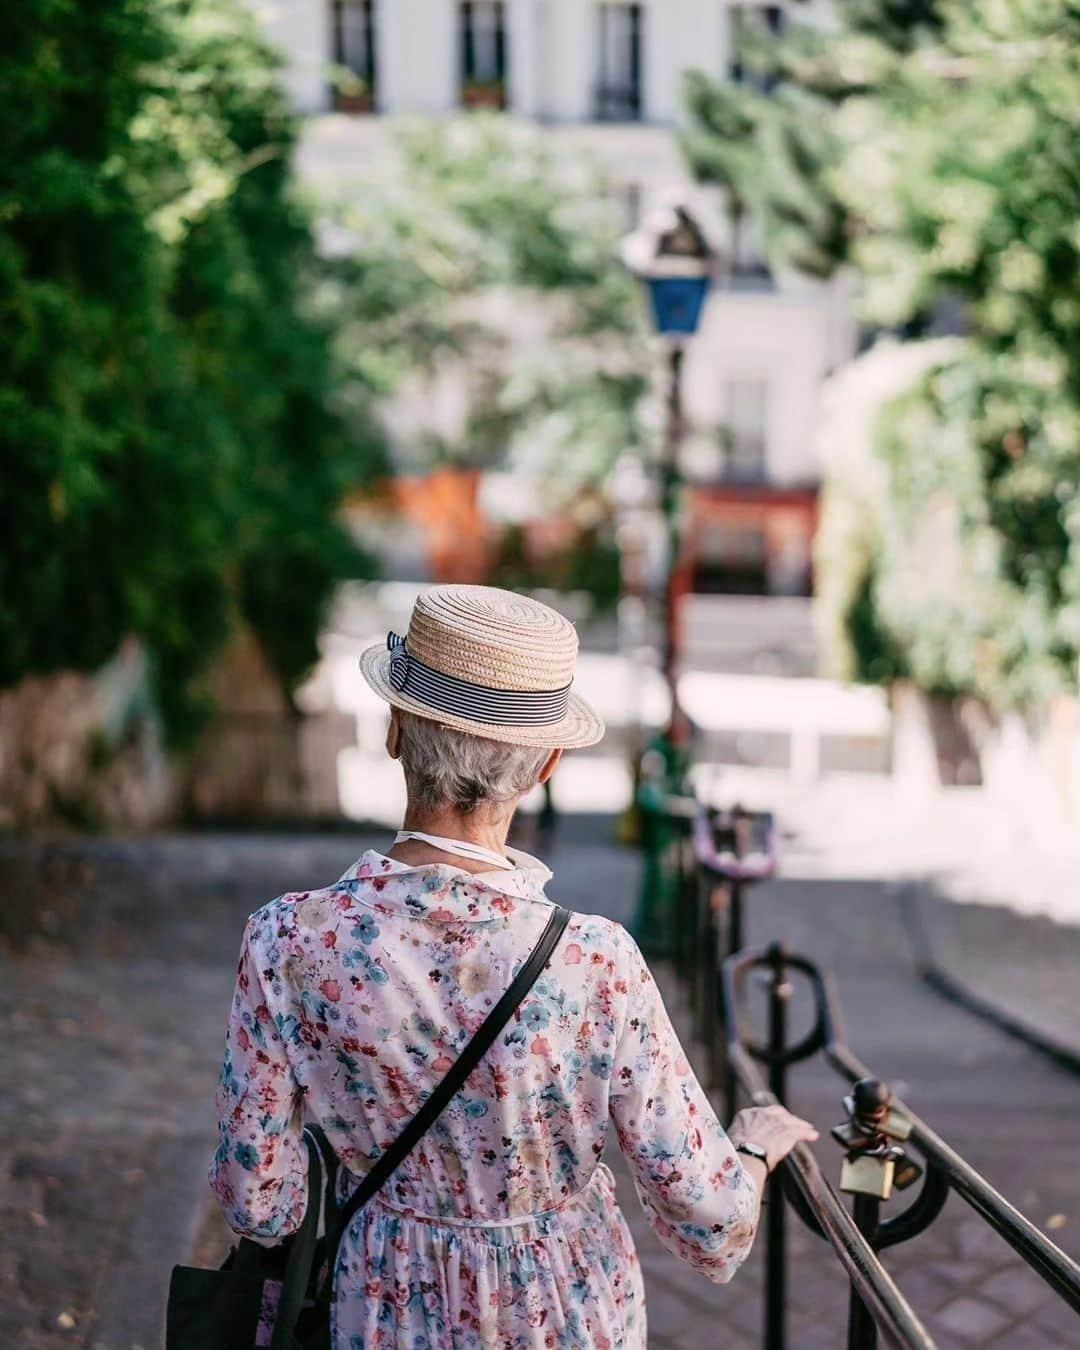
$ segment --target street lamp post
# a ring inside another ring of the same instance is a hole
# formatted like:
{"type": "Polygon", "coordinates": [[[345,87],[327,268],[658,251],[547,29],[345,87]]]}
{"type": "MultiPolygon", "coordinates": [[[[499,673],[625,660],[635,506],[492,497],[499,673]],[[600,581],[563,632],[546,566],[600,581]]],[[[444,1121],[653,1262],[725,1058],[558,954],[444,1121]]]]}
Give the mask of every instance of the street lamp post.
{"type": "Polygon", "coordinates": [[[682,369],[684,346],[680,340],[669,343],[666,400],[666,417],[663,456],[660,465],[661,485],[660,500],[666,528],[666,564],[664,580],[664,637],[662,669],[669,693],[670,705],[667,739],[672,748],[684,747],[688,739],[686,722],[678,702],[678,660],[679,638],[676,585],[676,570],[681,550],[680,485],[680,453],[684,435],[682,392],[682,369]]]}
{"type": "Polygon", "coordinates": [[[680,454],[685,431],[682,392],[683,358],[687,341],[696,333],[716,258],[696,220],[683,205],[663,209],[625,239],[622,258],[630,270],[642,281],[647,291],[655,330],[667,343],[666,419],[660,467],[660,499],[666,530],[663,612],[664,630],[662,665],[671,705],[667,729],[647,754],[653,767],[647,772],[644,760],[639,773],[642,834],[646,846],[647,866],[636,926],[640,940],[655,950],[663,945],[663,912],[666,908],[663,857],[670,843],[664,822],[666,797],[683,790],[689,761],[689,727],[678,701],[679,634],[675,580],[681,548],[680,493],[680,454]]]}
{"type": "Polygon", "coordinates": [[[679,708],[677,693],[678,635],[674,578],[681,545],[679,510],[680,453],[685,429],[682,395],[682,368],[686,342],[697,330],[716,257],[696,220],[684,206],[675,206],[660,211],[624,241],[623,260],[646,287],[655,331],[667,342],[666,421],[660,469],[660,499],[665,522],[667,542],[665,576],[663,671],[670,695],[670,715],[666,737],[673,746],[685,745],[687,726],[679,708]]]}

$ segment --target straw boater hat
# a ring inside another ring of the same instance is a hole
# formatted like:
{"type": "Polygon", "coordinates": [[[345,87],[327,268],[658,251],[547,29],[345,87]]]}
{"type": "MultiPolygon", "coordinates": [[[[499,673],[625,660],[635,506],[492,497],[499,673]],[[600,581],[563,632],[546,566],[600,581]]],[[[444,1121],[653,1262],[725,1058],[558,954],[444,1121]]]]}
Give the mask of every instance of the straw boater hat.
{"type": "Polygon", "coordinates": [[[528,597],[486,586],[453,585],[434,588],[417,597],[405,639],[391,632],[384,643],[365,649],[360,659],[362,673],[374,691],[394,706],[464,732],[489,739],[540,748],[579,748],[599,742],[604,732],[603,720],[571,689],[579,642],[573,625],[555,610],[528,597]]]}

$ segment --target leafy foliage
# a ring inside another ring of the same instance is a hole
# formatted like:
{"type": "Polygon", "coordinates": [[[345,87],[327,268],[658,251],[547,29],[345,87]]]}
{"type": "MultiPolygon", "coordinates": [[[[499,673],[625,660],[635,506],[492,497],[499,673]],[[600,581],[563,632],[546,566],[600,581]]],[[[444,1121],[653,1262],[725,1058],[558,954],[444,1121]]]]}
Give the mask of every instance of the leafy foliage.
{"type": "Polygon", "coordinates": [[[359,564],[334,515],[343,490],[379,467],[378,445],[333,353],[333,334],[313,305],[319,280],[310,224],[291,190],[289,160],[295,131],[276,83],[276,67],[243,7],[230,0],[26,0],[1,20],[0,73],[7,95],[0,113],[0,418],[5,547],[0,557],[0,685],[32,672],[96,667],[129,631],[140,635],[155,656],[160,694],[174,734],[183,735],[197,710],[197,678],[240,616],[252,622],[283,682],[293,684],[311,660],[322,606],[335,579],[359,564]]]}
{"type": "Polygon", "coordinates": [[[530,556],[526,532],[519,525],[511,525],[503,531],[499,540],[494,579],[497,584],[511,590],[531,591],[548,588],[563,592],[580,591],[588,595],[594,613],[613,612],[622,592],[622,571],[620,551],[611,533],[598,524],[580,530],[571,544],[555,554],[536,560],[530,556]]]}
{"type": "Polygon", "coordinates": [[[601,485],[617,456],[640,445],[639,401],[646,389],[650,357],[636,285],[617,262],[618,225],[608,192],[590,165],[554,154],[542,135],[488,116],[472,115],[447,123],[421,123],[403,128],[397,137],[398,165],[391,185],[367,184],[338,210],[343,241],[337,273],[342,309],[343,355],[364,385],[386,400],[403,388],[407,396],[387,411],[401,467],[420,468],[436,463],[510,467],[554,505],[570,502],[583,487],[601,485]],[[456,409],[452,416],[427,417],[449,392],[456,409]]]}
{"type": "Polygon", "coordinates": [[[684,153],[698,178],[724,187],[732,216],[749,213],[759,222],[769,259],[816,277],[830,276],[845,259],[853,224],[848,205],[829,177],[843,157],[843,143],[836,130],[836,113],[847,101],[877,87],[896,61],[940,30],[942,0],[839,0],[840,31],[820,30],[798,22],[797,10],[787,11],[795,22],[779,36],[763,26],[743,32],[740,55],[749,77],[744,84],[713,79],[701,72],[690,72],[685,83],[689,125],[682,138],[684,153]]]}
{"type": "MultiPolygon", "coordinates": [[[[963,322],[965,341],[883,409],[871,436],[885,470],[876,511],[876,547],[867,557],[859,623],[883,641],[859,668],[863,675],[895,648],[924,688],[976,693],[998,706],[1043,704],[1056,690],[1076,688],[1080,633],[1080,193],[1076,153],[1080,123],[1080,9],[1067,0],[940,0],[901,41],[892,22],[897,6],[862,1],[836,39],[803,34],[774,45],[769,58],[782,73],[777,102],[767,113],[743,100],[744,135],[730,151],[715,146],[719,102],[700,78],[691,91],[699,145],[690,144],[694,162],[762,212],[773,256],[821,276],[842,263],[855,266],[862,280],[864,314],[873,322],[911,335],[947,308],[963,322]],[[755,193],[742,166],[757,166],[765,182],[755,193]],[[829,70],[844,72],[845,81],[829,89],[829,70]],[[874,606],[874,624],[866,628],[866,604],[874,606]]],[[[843,551],[826,540],[822,556],[836,560],[843,551]]]]}

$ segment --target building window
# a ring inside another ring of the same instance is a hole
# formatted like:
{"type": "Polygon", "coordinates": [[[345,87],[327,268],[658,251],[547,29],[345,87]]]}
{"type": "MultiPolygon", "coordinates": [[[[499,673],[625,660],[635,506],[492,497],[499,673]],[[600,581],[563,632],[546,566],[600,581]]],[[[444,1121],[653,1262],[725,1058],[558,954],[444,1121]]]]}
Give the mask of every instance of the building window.
{"type": "Polygon", "coordinates": [[[333,59],[340,72],[335,89],[335,106],[345,111],[370,111],[374,109],[376,73],[375,34],[375,0],[331,0],[333,59]]]}
{"type": "Polygon", "coordinates": [[[781,5],[769,4],[738,3],[729,5],[729,74],[732,81],[767,93],[773,82],[771,77],[753,68],[751,57],[754,47],[764,36],[781,34],[784,24],[784,10],[781,5]]]}
{"type": "Polygon", "coordinates": [[[728,521],[720,514],[714,518],[705,520],[700,528],[692,584],[694,592],[702,594],[764,594],[768,592],[768,554],[765,533],[759,525],[728,521]]]}
{"type": "Polygon", "coordinates": [[[732,216],[730,226],[728,285],[734,290],[772,290],[775,283],[770,269],[763,255],[758,242],[759,232],[755,221],[746,211],[740,211],[732,216]]]}
{"type": "Polygon", "coordinates": [[[460,7],[461,75],[461,102],[467,107],[503,109],[506,105],[506,51],[505,6],[501,0],[467,0],[460,7]]]}
{"type": "Polygon", "coordinates": [[[740,378],[727,381],[726,402],[727,458],[724,475],[731,480],[749,482],[763,482],[767,476],[766,449],[766,429],[768,394],[767,380],[760,378],[740,378]]]}
{"type": "Polygon", "coordinates": [[[642,5],[638,3],[600,3],[597,8],[597,57],[596,116],[602,120],[638,120],[641,116],[641,55],[642,5]]]}

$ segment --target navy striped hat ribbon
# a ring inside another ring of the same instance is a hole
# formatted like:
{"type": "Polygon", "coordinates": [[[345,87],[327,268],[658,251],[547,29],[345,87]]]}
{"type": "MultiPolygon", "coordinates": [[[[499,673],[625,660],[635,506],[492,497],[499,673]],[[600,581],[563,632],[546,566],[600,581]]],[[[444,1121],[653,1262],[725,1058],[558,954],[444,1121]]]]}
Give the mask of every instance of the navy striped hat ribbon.
{"type": "Polygon", "coordinates": [[[567,714],[571,684],[553,691],[523,691],[495,689],[469,682],[433,669],[407,652],[406,639],[391,631],[387,637],[387,646],[391,653],[388,675],[389,682],[394,689],[449,715],[492,725],[544,726],[559,723],[567,714]]]}

